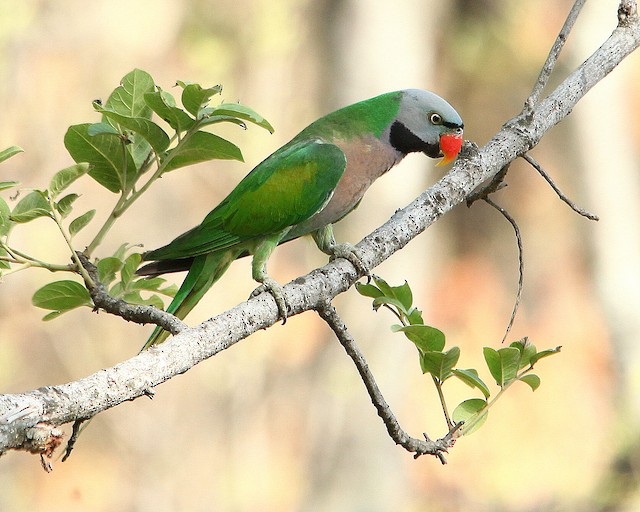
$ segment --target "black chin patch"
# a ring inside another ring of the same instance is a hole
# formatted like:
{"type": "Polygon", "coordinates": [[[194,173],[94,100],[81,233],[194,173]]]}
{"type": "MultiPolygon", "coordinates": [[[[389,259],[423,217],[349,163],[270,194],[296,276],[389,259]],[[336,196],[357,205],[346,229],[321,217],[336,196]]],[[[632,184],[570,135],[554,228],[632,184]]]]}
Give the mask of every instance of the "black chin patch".
{"type": "Polygon", "coordinates": [[[434,159],[440,156],[440,149],[438,144],[429,144],[418,137],[399,121],[395,121],[390,128],[389,142],[398,151],[404,154],[407,154],[413,152],[423,152],[434,159]]]}

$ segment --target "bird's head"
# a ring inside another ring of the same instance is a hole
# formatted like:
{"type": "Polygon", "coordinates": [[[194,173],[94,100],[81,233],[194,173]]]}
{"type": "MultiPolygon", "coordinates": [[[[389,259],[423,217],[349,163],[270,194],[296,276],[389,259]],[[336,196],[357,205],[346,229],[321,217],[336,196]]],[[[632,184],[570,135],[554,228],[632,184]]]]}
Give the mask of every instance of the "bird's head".
{"type": "Polygon", "coordinates": [[[398,114],[390,126],[388,131],[389,143],[398,151],[404,154],[412,152],[422,152],[432,158],[444,157],[437,165],[443,165],[452,161],[457,157],[463,142],[463,122],[460,116],[450,104],[436,94],[428,91],[416,89],[409,89],[401,92],[398,114]]]}

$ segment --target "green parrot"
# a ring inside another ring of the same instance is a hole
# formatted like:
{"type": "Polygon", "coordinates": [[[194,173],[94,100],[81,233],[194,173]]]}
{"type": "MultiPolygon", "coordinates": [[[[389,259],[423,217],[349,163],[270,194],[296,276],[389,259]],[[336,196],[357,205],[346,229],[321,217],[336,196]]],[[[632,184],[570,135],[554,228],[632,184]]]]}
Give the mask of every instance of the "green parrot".
{"type": "MultiPolygon", "coordinates": [[[[148,276],[187,270],[188,274],[166,311],[182,319],[191,311],[206,292],[222,275],[233,261],[245,255],[252,255],[252,278],[261,284],[251,296],[268,291],[274,296],[282,319],[286,322],[287,306],[282,287],[267,274],[267,262],[274,249],[281,243],[309,234],[313,237],[319,249],[334,258],[348,258],[361,273],[367,273],[353,245],[336,243],[331,226],[356,208],[370,185],[411,152],[422,152],[432,158],[443,157],[438,166],[455,159],[462,145],[463,121],[452,106],[434,93],[416,88],[384,94],[340,109],[317,120],[255,167],[204,219],[201,224],[181,235],[167,245],[143,254],[143,259],[152,262],[140,268],[136,274],[148,276]]],[[[157,326],[143,349],[163,341],[169,334],[157,326]]]]}

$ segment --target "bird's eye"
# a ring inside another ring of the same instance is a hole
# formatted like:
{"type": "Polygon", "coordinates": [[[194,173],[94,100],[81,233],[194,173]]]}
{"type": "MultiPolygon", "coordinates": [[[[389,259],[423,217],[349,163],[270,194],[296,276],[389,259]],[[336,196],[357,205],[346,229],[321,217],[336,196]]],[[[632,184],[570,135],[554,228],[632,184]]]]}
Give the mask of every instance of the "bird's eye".
{"type": "Polygon", "coordinates": [[[439,114],[434,112],[434,113],[429,114],[429,118],[430,122],[434,125],[441,125],[443,122],[442,116],[439,114]]]}

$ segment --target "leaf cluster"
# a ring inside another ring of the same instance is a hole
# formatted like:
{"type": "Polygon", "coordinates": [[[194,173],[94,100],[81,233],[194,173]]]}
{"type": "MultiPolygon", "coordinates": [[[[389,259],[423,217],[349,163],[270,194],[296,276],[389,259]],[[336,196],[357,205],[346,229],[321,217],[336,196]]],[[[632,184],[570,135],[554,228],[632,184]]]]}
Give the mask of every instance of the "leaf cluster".
{"type": "Polygon", "coordinates": [[[488,371],[500,389],[495,398],[490,400],[491,390],[475,368],[456,368],[461,354],[460,348],[456,346],[446,349],[446,337],[442,331],[432,326],[425,324],[420,310],[413,306],[413,294],[407,281],[399,286],[391,286],[382,278],[374,275],[372,283],[356,283],[356,290],[362,295],[373,299],[373,307],[376,311],[382,307],[390,311],[401,323],[391,325],[392,332],[401,332],[418,350],[420,366],[423,374],[431,374],[441,400],[446,420],[450,428],[461,421],[465,424],[460,429],[463,434],[469,434],[478,428],[486,421],[489,408],[495,401],[512,383],[519,381],[529,385],[534,392],[540,386],[540,376],[530,373],[539,360],[559,352],[561,347],[539,351],[526,337],[498,350],[484,346],[483,355],[488,371]],[[484,398],[472,398],[464,401],[457,406],[450,417],[442,389],[442,384],[453,377],[480,391],[484,398]]]}
{"type": "MultiPolygon", "coordinates": [[[[177,82],[180,104],[172,94],[158,86],[147,72],[136,69],[126,74],[105,102],[96,99],[91,106],[100,116],[100,121],[69,126],[64,138],[64,144],[75,164],[56,172],[46,188],[18,190],[14,197],[22,196],[13,208],[0,196],[0,275],[32,267],[46,268],[51,271],[66,271],[80,274],[85,284],[71,280],[54,281],[35,292],[32,304],[52,311],[43,318],[48,320],[81,306],[93,307],[87,288],[94,284],[79,261],[73,239],[81,231],[88,227],[96,215],[95,208],[78,214],[73,212],[79,194],[66,191],[79,179],[88,176],[117,197],[113,208],[102,225],[96,228],[93,238],[83,252],[88,258],[102,242],[113,225],[152,184],[165,173],[210,160],[244,160],[241,151],[235,144],[207,130],[221,123],[231,123],[245,129],[250,122],[273,133],[270,123],[249,107],[236,103],[212,104],[212,99],[223,91],[221,86],[204,87],[199,84],[182,81],[177,82]],[[39,218],[47,218],[54,221],[68,247],[72,263],[64,265],[43,261],[11,245],[10,234],[15,227],[39,218]]],[[[165,286],[162,278],[135,278],[135,272],[141,261],[141,255],[127,252],[133,247],[125,243],[113,255],[100,259],[97,264],[100,281],[107,287],[109,294],[133,304],[143,304],[164,307],[160,295],[173,296],[176,287],[165,286]]],[[[19,147],[13,146],[0,153],[0,162],[22,151],[19,147]]],[[[17,181],[0,181],[0,191],[15,189],[21,184],[17,181]]]]}

